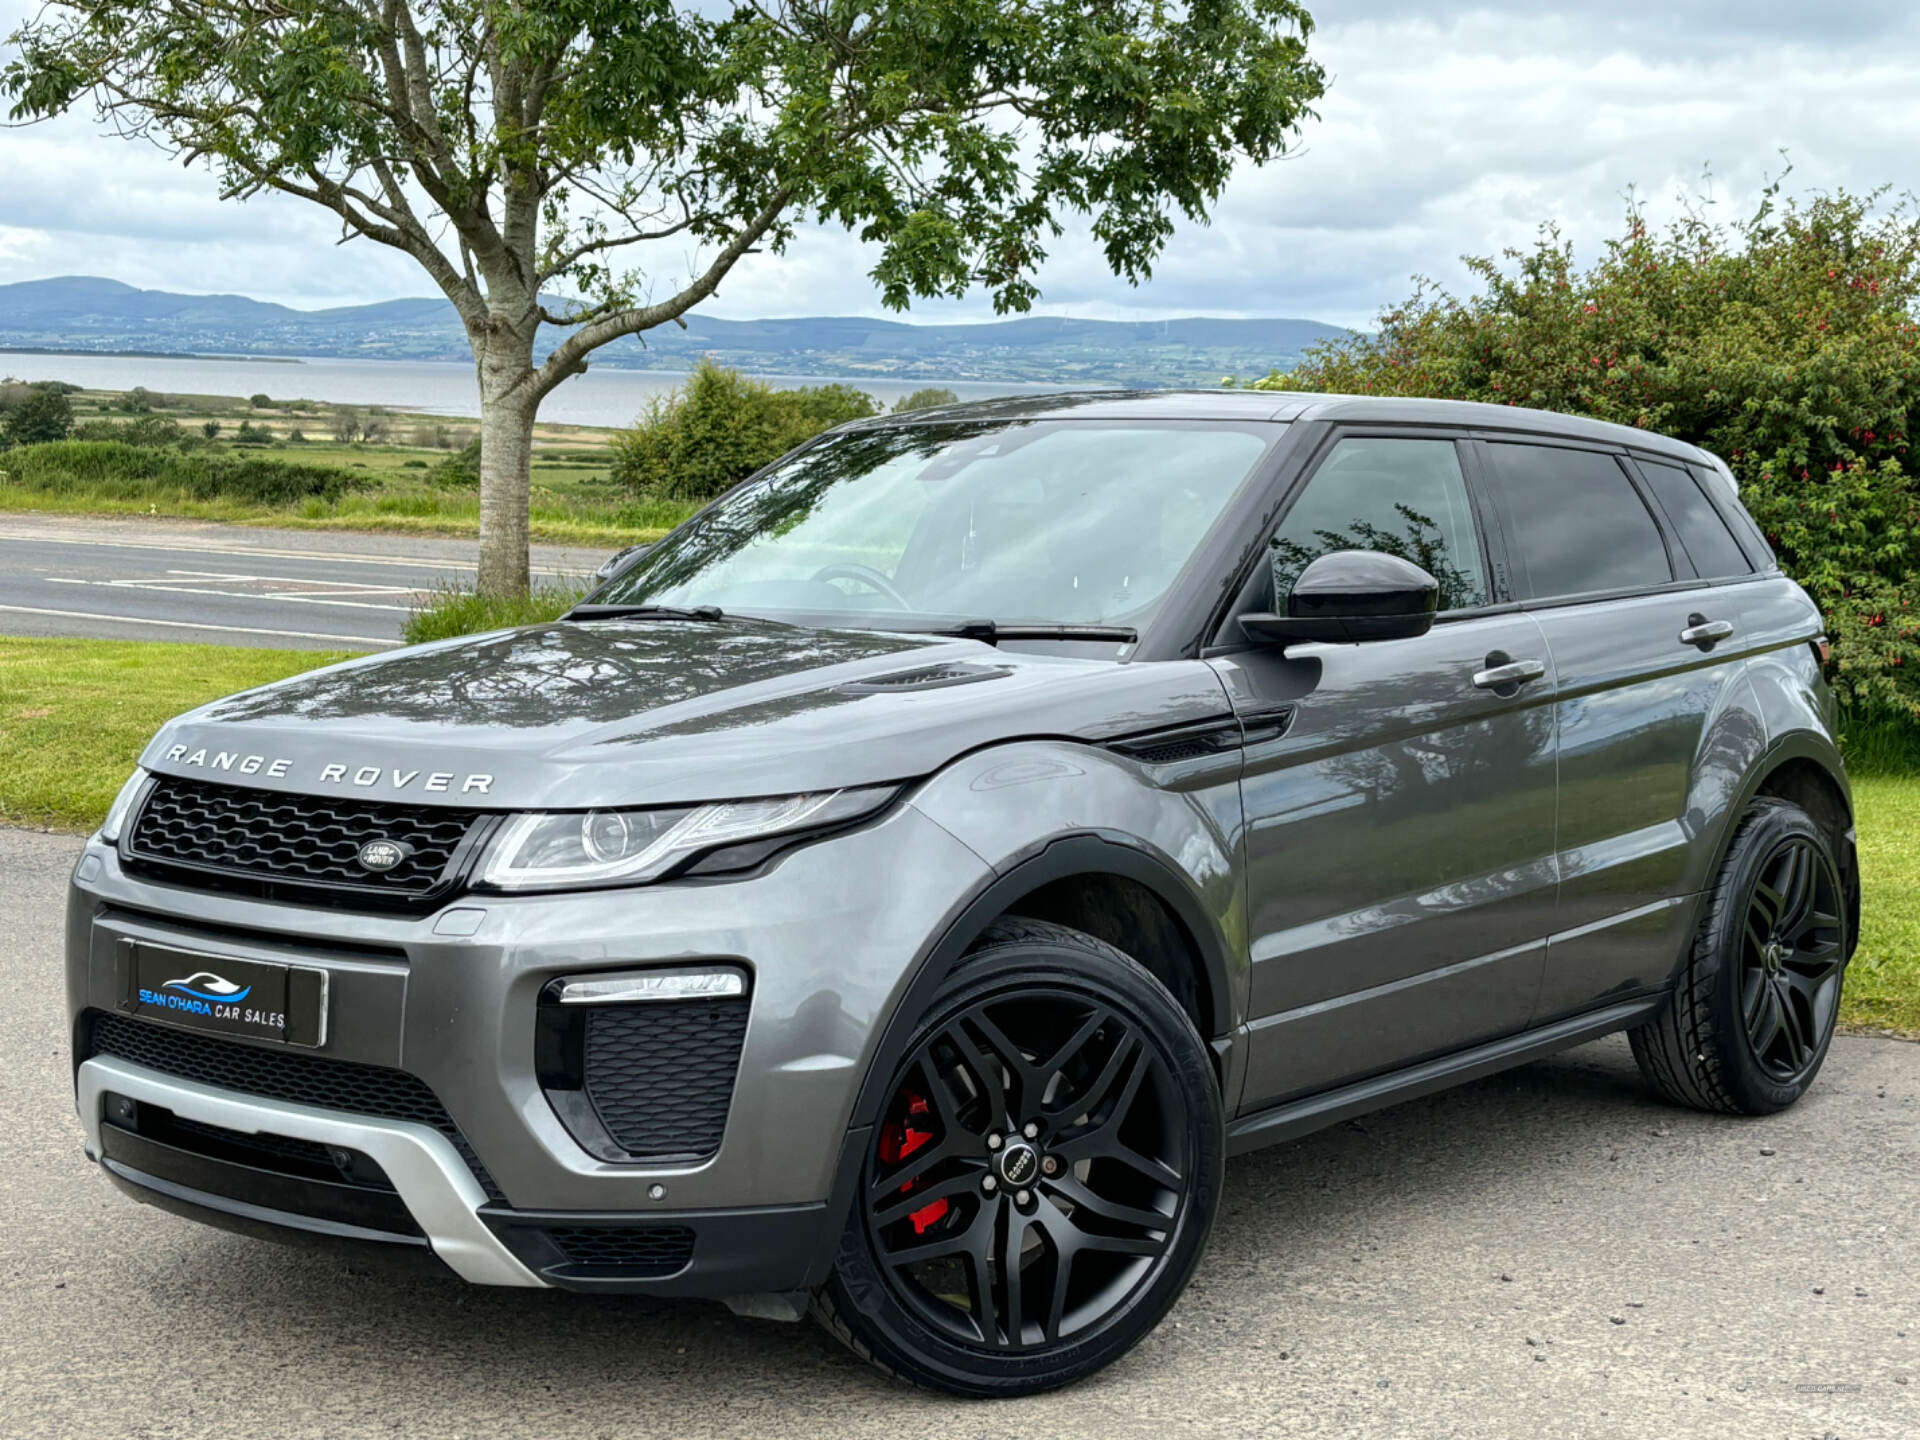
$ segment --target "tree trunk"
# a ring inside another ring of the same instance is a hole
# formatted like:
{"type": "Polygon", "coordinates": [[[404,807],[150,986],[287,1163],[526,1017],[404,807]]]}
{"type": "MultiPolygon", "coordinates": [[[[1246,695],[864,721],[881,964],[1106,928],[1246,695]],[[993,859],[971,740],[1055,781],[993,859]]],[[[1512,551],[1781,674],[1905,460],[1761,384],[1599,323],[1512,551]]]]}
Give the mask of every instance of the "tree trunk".
{"type": "Polygon", "coordinates": [[[524,353],[499,356],[497,350],[519,351],[520,347],[495,345],[480,359],[481,437],[479,547],[477,589],[484,595],[524,594],[529,588],[529,517],[532,434],[538,403],[530,385],[531,342],[527,342],[524,353]]]}

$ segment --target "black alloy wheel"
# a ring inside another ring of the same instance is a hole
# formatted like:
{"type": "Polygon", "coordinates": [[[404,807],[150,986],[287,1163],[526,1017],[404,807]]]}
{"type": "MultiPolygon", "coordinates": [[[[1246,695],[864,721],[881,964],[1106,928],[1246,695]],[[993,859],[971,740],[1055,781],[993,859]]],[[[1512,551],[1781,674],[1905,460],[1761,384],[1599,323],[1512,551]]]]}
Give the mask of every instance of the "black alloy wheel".
{"type": "Polygon", "coordinates": [[[961,968],[896,1065],[822,1317],[858,1350],[917,1382],[965,1394],[1024,1394],[1064,1384],[1115,1358],[1150,1330],[1184,1287],[1211,1223],[1221,1166],[1220,1110],[1209,1058],[1189,1019],[1157,981],[1120,952],[1066,928],[1020,920],[995,926],[988,946],[961,968]]]}
{"type": "Polygon", "coordinates": [[[1778,797],[1753,800],[1743,816],[1705,902],[1669,1002],[1654,1019],[1629,1033],[1633,1053],[1645,1078],[1668,1099],[1700,1110],[1765,1116],[1798,1101],[1819,1071],[1834,1034],[1850,946],[1849,906],[1836,853],[1836,837],[1796,805],[1778,797]]]}
{"type": "Polygon", "coordinates": [[[1742,942],[1740,991],[1743,1026],[1756,1063],[1777,1084],[1790,1085],[1799,1080],[1820,1055],[1838,1008],[1844,962],[1842,908],[1836,875],[1811,838],[1795,835],[1779,841],[1762,862],[1750,894],[1742,942]]]}

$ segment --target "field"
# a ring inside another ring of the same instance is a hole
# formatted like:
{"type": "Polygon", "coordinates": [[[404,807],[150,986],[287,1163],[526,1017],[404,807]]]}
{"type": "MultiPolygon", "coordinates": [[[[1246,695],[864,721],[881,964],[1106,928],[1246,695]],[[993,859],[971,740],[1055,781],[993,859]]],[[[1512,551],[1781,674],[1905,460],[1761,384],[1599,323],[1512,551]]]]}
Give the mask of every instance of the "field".
{"type": "MultiPolygon", "coordinates": [[[[205,701],[345,657],[301,652],[89,640],[0,638],[0,751],[10,758],[0,770],[0,824],[42,826],[82,832],[97,825],[147,740],[167,718],[205,701]]],[[[1848,980],[1843,1020],[1851,1027],[1920,1035],[1920,775],[1865,775],[1855,781],[1861,861],[1866,888],[1863,934],[1848,980]]]]}
{"type": "MultiPolygon", "coordinates": [[[[261,456],[286,463],[336,468],[370,485],[332,501],[310,498],[285,505],[267,505],[230,497],[206,498],[149,486],[78,484],[49,488],[0,483],[0,510],[96,514],[151,514],[300,528],[366,530],[461,536],[478,533],[478,490],[447,481],[442,467],[478,436],[477,421],[371,407],[263,397],[258,406],[245,397],[81,390],[69,396],[80,434],[151,418],[175,423],[197,448],[189,454],[261,456]]],[[[535,540],[610,547],[655,538],[690,513],[691,505],[636,498],[610,481],[606,430],[544,424],[536,428],[532,473],[532,533],[535,540]]],[[[7,458],[0,454],[0,478],[7,474],[7,458]]]]}

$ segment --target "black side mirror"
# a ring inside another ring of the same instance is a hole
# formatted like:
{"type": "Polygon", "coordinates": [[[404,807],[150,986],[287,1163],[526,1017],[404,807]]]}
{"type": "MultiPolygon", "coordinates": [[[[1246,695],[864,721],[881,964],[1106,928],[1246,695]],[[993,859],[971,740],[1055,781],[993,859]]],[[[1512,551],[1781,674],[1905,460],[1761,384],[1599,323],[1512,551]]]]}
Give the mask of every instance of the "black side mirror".
{"type": "Polygon", "coordinates": [[[1406,559],[1380,552],[1349,550],[1326,553],[1310,562],[1295,581],[1287,600],[1287,614],[1249,613],[1238,618],[1243,633],[1256,643],[1280,645],[1303,641],[1354,642],[1418,637],[1430,630],[1436,613],[1439,585],[1431,574],[1406,559]]]}

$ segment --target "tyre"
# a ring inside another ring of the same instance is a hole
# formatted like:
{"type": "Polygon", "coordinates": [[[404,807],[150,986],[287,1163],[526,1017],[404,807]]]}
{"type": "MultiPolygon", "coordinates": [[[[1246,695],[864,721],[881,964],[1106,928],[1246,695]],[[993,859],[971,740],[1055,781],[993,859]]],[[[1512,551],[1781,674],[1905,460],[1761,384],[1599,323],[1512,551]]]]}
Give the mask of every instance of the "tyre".
{"type": "Polygon", "coordinates": [[[991,928],[938,994],[898,1063],[829,1282],[815,1300],[817,1318],[857,1353],[907,1381],[955,1394],[991,1398],[1032,1394],[1068,1384],[1118,1359],[1154,1327],[1182,1293],[1204,1248],[1218,1206],[1224,1151],[1221,1103],[1208,1049],[1183,1010],[1151,974],[1119,951],[1073,929],[1035,921],[1003,920],[991,928]]]}
{"type": "Polygon", "coordinates": [[[1689,960],[1666,1012],[1630,1034],[1631,1049],[1645,1078],[1663,1095],[1680,1104],[1719,1113],[1762,1115],[1784,1110],[1807,1090],[1825,1058],[1835,1027],[1847,955],[1846,910],[1836,857],[1826,835],[1803,810],[1783,800],[1761,799],[1744,814],[1702,915],[1689,960]]]}

